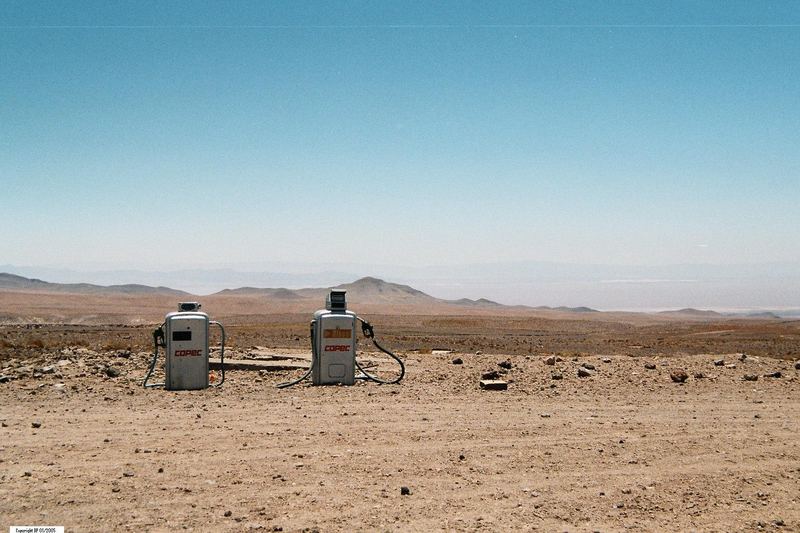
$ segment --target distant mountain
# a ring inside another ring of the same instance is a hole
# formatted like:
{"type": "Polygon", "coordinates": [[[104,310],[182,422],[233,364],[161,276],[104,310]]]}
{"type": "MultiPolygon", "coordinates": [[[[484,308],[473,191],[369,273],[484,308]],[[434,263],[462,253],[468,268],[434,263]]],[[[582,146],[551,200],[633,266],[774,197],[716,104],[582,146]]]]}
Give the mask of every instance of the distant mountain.
{"type": "Polygon", "coordinates": [[[571,307],[561,306],[557,307],[543,306],[539,306],[534,308],[538,310],[555,311],[567,312],[574,313],[580,313],[601,312],[597,310],[589,307],[582,306],[578,307],[571,307]]]}
{"type": "Polygon", "coordinates": [[[165,287],[153,287],[135,284],[103,286],[84,283],[72,283],[68,284],[52,283],[37,279],[33,279],[6,273],[0,273],[0,290],[8,290],[89,294],[127,294],[131,295],[142,294],[180,296],[189,296],[189,293],[165,287]]]}
{"type": "Polygon", "coordinates": [[[700,318],[712,318],[725,316],[720,313],[710,310],[701,310],[693,308],[685,308],[680,310],[668,311],[664,311],[657,313],[663,315],[675,315],[688,316],[700,318]]]}
{"type": "Polygon", "coordinates": [[[282,288],[266,288],[242,287],[241,288],[231,289],[225,289],[214,294],[217,295],[244,295],[261,296],[281,300],[297,300],[304,299],[304,297],[293,290],[282,288]]]}
{"type": "Polygon", "coordinates": [[[474,300],[467,298],[460,298],[462,299],[448,301],[448,302],[457,305],[467,306],[488,307],[506,307],[504,305],[484,298],[474,300]]]}

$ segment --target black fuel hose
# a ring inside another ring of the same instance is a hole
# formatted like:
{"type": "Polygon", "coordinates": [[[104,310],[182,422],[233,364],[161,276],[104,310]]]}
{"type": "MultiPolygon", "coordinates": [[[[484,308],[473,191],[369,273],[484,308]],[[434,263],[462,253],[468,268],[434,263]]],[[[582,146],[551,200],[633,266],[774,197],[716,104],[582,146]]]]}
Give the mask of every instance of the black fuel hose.
{"type": "Polygon", "coordinates": [[[146,376],[143,381],[143,387],[147,388],[154,387],[161,387],[165,386],[165,383],[159,383],[147,384],[155,368],[157,360],[159,343],[159,338],[163,339],[164,334],[163,329],[166,323],[162,323],[157,329],[153,331],[154,351],[152,359],[146,376]]]}
{"type": "Polygon", "coordinates": [[[405,367],[403,362],[397,355],[381,346],[374,337],[374,328],[370,323],[361,317],[356,317],[362,324],[362,332],[365,337],[371,339],[374,345],[382,352],[393,358],[400,365],[400,371],[398,376],[391,380],[384,380],[369,373],[360,365],[357,358],[355,359],[355,363],[360,372],[364,375],[365,378],[380,384],[397,384],[404,378],[405,372],[405,367]]]}

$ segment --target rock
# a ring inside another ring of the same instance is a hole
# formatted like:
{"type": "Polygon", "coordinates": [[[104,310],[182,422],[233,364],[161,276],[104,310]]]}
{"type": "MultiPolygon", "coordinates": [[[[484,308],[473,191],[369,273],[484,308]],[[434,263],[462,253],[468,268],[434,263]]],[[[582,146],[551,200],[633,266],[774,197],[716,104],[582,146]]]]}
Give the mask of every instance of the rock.
{"type": "Polygon", "coordinates": [[[31,423],[32,428],[40,428],[42,424],[40,423],[42,422],[35,421],[31,423]]]}
{"type": "Polygon", "coordinates": [[[606,357],[607,358],[603,358],[602,361],[604,363],[611,363],[612,361],[611,359],[606,357]]]}
{"type": "Polygon", "coordinates": [[[506,360],[499,363],[498,362],[498,366],[504,369],[509,370],[513,367],[512,363],[508,360],[506,360]]]}
{"type": "Polygon", "coordinates": [[[723,359],[719,359],[717,360],[716,360],[712,363],[716,366],[724,366],[725,364],[725,360],[723,359]]]}
{"type": "Polygon", "coordinates": [[[746,374],[742,377],[746,381],[756,381],[758,380],[758,376],[754,374],[746,374]]]}
{"type": "Polygon", "coordinates": [[[800,361],[796,361],[794,365],[794,367],[796,370],[800,370],[800,361]]]}
{"type": "Polygon", "coordinates": [[[695,372],[693,376],[694,376],[695,379],[703,379],[706,377],[704,373],[700,372],[695,372]]]}
{"type": "Polygon", "coordinates": [[[688,379],[688,375],[684,369],[679,369],[671,372],[670,377],[673,382],[680,383],[684,383],[688,379]]]}
{"type": "Polygon", "coordinates": [[[484,353],[481,351],[477,351],[476,350],[475,355],[481,355],[484,353]]]}
{"type": "Polygon", "coordinates": [[[544,360],[544,364],[551,366],[555,365],[556,361],[556,357],[554,356],[549,356],[544,360]]]}
{"type": "Polygon", "coordinates": [[[655,370],[657,368],[655,363],[645,363],[644,365],[645,369],[651,370],[655,370]]]}
{"type": "Polygon", "coordinates": [[[731,369],[735,369],[737,368],[736,364],[727,364],[726,363],[725,368],[731,369]]]}
{"type": "Polygon", "coordinates": [[[129,350],[121,350],[123,351],[118,351],[116,354],[117,357],[124,358],[130,358],[131,356],[131,351],[129,350]]]}
{"type": "Polygon", "coordinates": [[[559,372],[553,372],[551,375],[551,379],[554,380],[561,380],[563,379],[563,375],[559,372]]]}
{"type": "Polygon", "coordinates": [[[785,526],[785,522],[781,519],[779,518],[775,520],[774,519],[773,524],[776,526],[781,527],[785,526]]]}
{"type": "Polygon", "coordinates": [[[481,375],[481,379],[486,380],[495,380],[499,378],[500,376],[499,372],[495,370],[485,372],[481,375]]]}
{"type": "Polygon", "coordinates": [[[124,471],[122,475],[124,476],[122,477],[134,477],[134,473],[130,471],[124,471]]]}
{"type": "Polygon", "coordinates": [[[452,364],[457,365],[462,365],[463,363],[463,362],[462,358],[455,358],[452,360],[452,364]]]}
{"type": "Polygon", "coordinates": [[[0,375],[0,383],[6,383],[11,381],[11,377],[6,375],[0,375]]]}
{"type": "Polygon", "coordinates": [[[120,377],[120,370],[112,366],[109,366],[105,368],[105,373],[108,377],[113,378],[120,377]]]}
{"type": "Polygon", "coordinates": [[[402,486],[400,490],[401,495],[406,496],[406,495],[410,495],[412,494],[410,488],[406,486],[402,486]]]}
{"type": "Polygon", "coordinates": [[[780,371],[776,371],[776,372],[765,374],[764,377],[775,378],[780,378],[782,377],[782,373],[780,371]]]}
{"type": "Polygon", "coordinates": [[[231,517],[232,515],[232,511],[228,510],[227,509],[224,513],[224,517],[231,517]]]}
{"type": "Polygon", "coordinates": [[[741,353],[739,356],[739,360],[742,362],[744,362],[747,358],[748,357],[745,353],[741,353]]]}
{"type": "Polygon", "coordinates": [[[43,374],[50,374],[54,372],[55,371],[55,367],[53,366],[45,366],[40,369],[39,372],[43,374]]]}
{"type": "Polygon", "coordinates": [[[54,384],[53,387],[56,390],[62,392],[64,392],[66,388],[66,385],[63,383],[57,383],[59,384],[54,384]]]}
{"type": "Polygon", "coordinates": [[[486,390],[507,390],[509,384],[505,381],[499,380],[480,380],[480,388],[486,390]]]}
{"type": "Polygon", "coordinates": [[[589,370],[595,370],[595,366],[593,364],[586,362],[584,362],[581,366],[586,369],[589,370]]]}
{"type": "Polygon", "coordinates": [[[541,413],[540,416],[542,418],[549,418],[552,416],[548,413],[541,413]]]}
{"type": "Polygon", "coordinates": [[[465,460],[465,455],[461,454],[460,454],[458,459],[461,461],[465,460]]]}
{"type": "Polygon", "coordinates": [[[25,471],[23,474],[23,477],[31,477],[32,475],[33,474],[29,471],[25,471]]]}
{"type": "Polygon", "coordinates": [[[593,373],[588,369],[584,367],[580,367],[577,371],[577,375],[582,378],[589,377],[593,376],[593,373]]]}

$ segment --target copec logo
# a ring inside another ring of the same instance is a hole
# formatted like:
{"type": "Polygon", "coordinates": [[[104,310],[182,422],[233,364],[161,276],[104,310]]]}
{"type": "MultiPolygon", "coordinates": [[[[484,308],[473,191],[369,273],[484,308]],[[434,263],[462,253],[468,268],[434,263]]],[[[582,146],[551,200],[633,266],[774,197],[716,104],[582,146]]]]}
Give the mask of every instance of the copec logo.
{"type": "Polygon", "coordinates": [[[350,345],[327,345],[324,347],[324,351],[329,352],[335,352],[339,351],[344,352],[350,351],[351,348],[350,345]]]}
{"type": "Polygon", "coordinates": [[[198,349],[192,349],[188,350],[175,350],[174,356],[178,357],[193,356],[199,356],[202,354],[202,350],[198,349]]]}

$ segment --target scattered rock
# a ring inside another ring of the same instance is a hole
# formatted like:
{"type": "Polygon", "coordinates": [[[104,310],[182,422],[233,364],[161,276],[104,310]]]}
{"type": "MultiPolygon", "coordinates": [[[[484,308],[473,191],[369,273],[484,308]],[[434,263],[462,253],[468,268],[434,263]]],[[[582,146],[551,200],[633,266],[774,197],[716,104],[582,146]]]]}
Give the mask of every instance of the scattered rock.
{"type": "Polygon", "coordinates": [[[54,372],[55,371],[55,367],[53,366],[44,366],[46,367],[42,367],[39,371],[40,372],[43,374],[50,374],[54,372]]]}
{"type": "Polygon", "coordinates": [[[693,376],[694,376],[695,379],[703,379],[706,377],[704,373],[700,372],[695,372],[693,376]]]}
{"type": "Polygon", "coordinates": [[[548,413],[541,413],[540,416],[542,418],[549,418],[552,416],[548,413]]]}
{"type": "Polygon", "coordinates": [[[716,360],[712,363],[716,366],[724,366],[725,364],[725,360],[723,359],[719,359],[717,360],[716,360]]]}
{"type": "Polygon", "coordinates": [[[563,375],[559,372],[553,372],[551,375],[551,379],[556,380],[561,380],[563,379],[563,375]]]}
{"type": "Polygon", "coordinates": [[[657,368],[655,363],[645,363],[644,366],[644,368],[650,370],[654,370],[657,368]]]}
{"type": "Polygon", "coordinates": [[[411,495],[411,491],[409,487],[405,486],[402,486],[400,490],[401,495],[405,496],[410,495],[411,495]]]}
{"type": "Polygon", "coordinates": [[[758,376],[754,374],[746,374],[742,377],[746,381],[756,381],[758,380],[758,376]]]}
{"type": "Polygon", "coordinates": [[[224,513],[224,517],[231,517],[232,515],[232,511],[228,510],[227,509],[224,513]]]}
{"type": "Polygon", "coordinates": [[[726,363],[725,368],[731,369],[735,369],[737,368],[736,364],[727,364],[726,363]]]}
{"type": "Polygon", "coordinates": [[[588,369],[584,367],[582,367],[577,370],[577,373],[578,377],[584,378],[585,377],[589,377],[593,376],[593,373],[588,369]]]}
{"type": "Polygon", "coordinates": [[[0,383],[6,383],[11,381],[11,377],[6,375],[0,375],[0,383]]]}
{"type": "Polygon", "coordinates": [[[602,361],[604,363],[610,363],[613,361],[610,358],[606,357],[607,358],[603,358],[602,361]]]}
{"type": "Polygon", "coordinates": [[[123,351],[118,351],[116,354],[117,357],[124,358],[130,358],[131,354],[131,351],[129,350],[121,350],[123,351]]]}
{"type": "Polygon", "coordinates": [[[481,355],[484,353],[481,351],[477,351],[476,350],[475,355],[481,355]]]}
{"type": "Polygon", "coordinates": [[[796,370],[800,370],[800,361],[796,361],[794,365],[794,367],[796,370]]]}
{"type": "Polygon", "coordinates": [[[780,371],[776,371],[776,372],[765,374],[764,377],[773,378],[780,378],[782,377],[782,373],[780,371]]]}
{"type": "Polygon", "coordinates": [[[459,357],[452,359],[452,364],[457,365],[462,365],[463,363],[463,362],[462,358],[457,358],[459,357]]]}
{"type": "Polygon", "coordinates": [[[552,366],[555,365],[556,361],[556,357],[554,356],[549,356],[544,360],[544,364],[552,366]]]}
{"type": "Polygon", "coordinates": [[[122,473],[123,477],[134,477],[134,473],[130,471],[126,471],[122,473]]]}
{"type": "Polygon", "coordinates": [[[112,366],[109,366],[105,368],[105,373],[108,377],[113,378],[120,377],[120,370],[112,366]]]}
{"type": "Polygon", "coordinates": [[[680,383],[684,383],[688,379],[688,375],[684,369],[679,369],[671,372],[670,377],[673,382],[680,383]]]}
{"type": "Polygon", "coordinates": [[[481,379],[486,380],[495,380],[499,378],[500,376],[499,372],[495,370],[485,372],[481,375],[481,379]]]}
{"type": "Polygon", "coordinates": [[[508,360],[506,360],[499,363],[498,362],[498,366],[504,369],[509,370],[513,367],[512,363],[508,360]]]}
{"type": "Polygon", "coordinates": [[[32,428],[40,428],[42,424],[40,423],[42,422],[35,421],[31,423],[32,428]]]}
{"type": "Polygon", "coordinates": [[[459,460],[461,461],[465,460],[465,455],[461,454],[459,456],[459,460]]]}
{"type": "Polygon", "coordinates": [[[745,353],[741,353],[739,356],[739,361],[744,362],[747,358],[748,357],[745,353]]]}
{"type": "Polygon", "coordinates": [[[32,475],[33,474],[29,471],[25,471],[23,474],[23,477],[31,477],[32,475]]]}
{"type": "Polygon", "coordinates": [[[595,366],[593,364],[586,362],[584,362],[581,366],[586,369],[589,370],[595,370],[595,366]]]}
{"type": "Polygon", "coordinates": [[[775,526],[782,527],[786,524],[785,523],[782,519],[779,518],[775,520],[774,519],[773,523],[775,526]]]}

